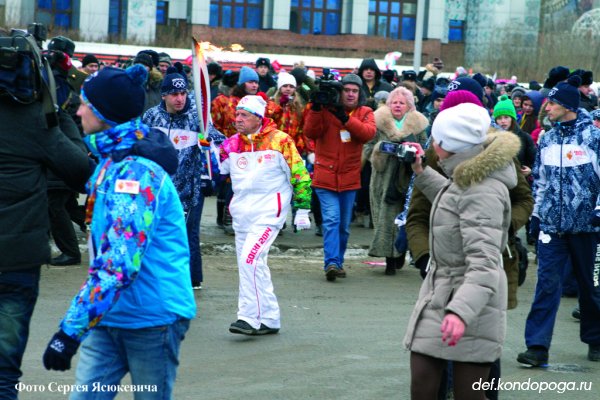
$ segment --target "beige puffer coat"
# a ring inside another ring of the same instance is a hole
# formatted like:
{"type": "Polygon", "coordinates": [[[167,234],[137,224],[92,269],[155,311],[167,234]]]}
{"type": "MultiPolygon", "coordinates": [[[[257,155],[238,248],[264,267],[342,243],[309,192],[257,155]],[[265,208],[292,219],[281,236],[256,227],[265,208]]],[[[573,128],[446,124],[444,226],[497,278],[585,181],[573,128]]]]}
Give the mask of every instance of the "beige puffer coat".
{"type": "Polygon", "coordinates": [[[508,190],[517,184],[516,171],[512,161],[520,146],[519,140],[512,134],[498,137],[484,148],[482,144],[466,152],[456,154],[439,162],[448,179],[429,167],[415,179],[415,184],[432,202],[429,237],[431,254],[430,269],[422,285],[417,302],[408,325],[404,343],[408,350],[438,358],[466,362],[492,362],[500,357],[506,328],[507,283],[502,264],[502,250],[506,246],[508,228],[511,221],[511,204],[508,190]],[[465,334],[455,347],[451,347],[442,341],[440,330],[443,318],[448,313],[455,313],[466,323],[465,334]]]}

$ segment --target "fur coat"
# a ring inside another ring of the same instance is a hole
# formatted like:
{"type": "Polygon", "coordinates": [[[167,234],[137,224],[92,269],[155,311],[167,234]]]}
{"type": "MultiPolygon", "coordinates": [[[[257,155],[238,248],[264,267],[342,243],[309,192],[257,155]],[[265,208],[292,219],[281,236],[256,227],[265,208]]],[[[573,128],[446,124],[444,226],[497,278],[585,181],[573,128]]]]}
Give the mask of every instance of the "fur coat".
{"type": "Polygon", "coordinates": [[[425,131],[428,125],[428,119],[417,111],[409,111],[406,115],[402,128],[398,129],[389,107],[383,105],[374,112],[377,129],[376,136],[372,142],[370,158],[372,169],[369,192],[374,234],[369,250],[369,255],[373,257],[401,257],[394,246],[397,229],[394,223],[394,219],[403,209],[412,171],[410,165],[402,162],[395,156],[380,151],[381,141],[400,143],[404,141],[420,142],[423,146],[427,139],[425,131]]]}

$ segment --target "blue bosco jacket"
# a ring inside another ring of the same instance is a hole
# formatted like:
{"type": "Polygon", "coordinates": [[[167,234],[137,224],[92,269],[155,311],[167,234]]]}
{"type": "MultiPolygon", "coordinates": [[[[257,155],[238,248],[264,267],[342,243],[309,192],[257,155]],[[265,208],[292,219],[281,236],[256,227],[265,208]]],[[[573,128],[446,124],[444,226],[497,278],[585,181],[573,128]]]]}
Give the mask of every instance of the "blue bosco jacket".
{"type": "Polygon", "coordinates": [[[533,171],[534,181],[533,189],[535,201],[533,215],[539,217],[541,231],[548,233],[575,233],[600,231],[589,223],[600,198],[600,168],[599,164],[600,146],[600,130],[594,127],[590,116],[585,110],[579,109],[574,123],[556,123],[553,128],[543,135],[540,142],[533,171]]]}
{"type": "MultiPolygon", "coordinates": [[[[177,152],[179,163],[177,171],[172,177],[185,212],[189,211],[192,207],[198,205],[202,194],[202,185],[209,179],[207,149],[210,156],[213,182],[207,183],[213,185],[219,177],[218,154],[215,146],[212,151],[209,147],[200,147],[198,137],[200,130],[197,108],[193,96],[188,95],[184,109],[176,114],[168,114],[164,101],[158,105],[147,110],[142,117],[142,121],[149,126],[162,130],[171,140],[177,152]]],[[[223,140],[222,135],[213,127],[212,132],[209,132],[209,137],[216,142],[223,140]]]]}
{"type": "Polygon", "coordinates": [[[92,217],[90,232],[90,265],[87,279],[73,300],[60,326],[64,333],[81,342],[94,326],[105,326],[134,329],[172,324],[176,320],[194,318],[196,311],[189,271],[189,252],[183,211],[174,186],[164,167],[174,172],[177,160],[175,151],[161,132],[154,133],[138,119],[109,130],[85,137],[88,147],[99,159],[99,163],[88,183],[88,212],[92,217]]]}

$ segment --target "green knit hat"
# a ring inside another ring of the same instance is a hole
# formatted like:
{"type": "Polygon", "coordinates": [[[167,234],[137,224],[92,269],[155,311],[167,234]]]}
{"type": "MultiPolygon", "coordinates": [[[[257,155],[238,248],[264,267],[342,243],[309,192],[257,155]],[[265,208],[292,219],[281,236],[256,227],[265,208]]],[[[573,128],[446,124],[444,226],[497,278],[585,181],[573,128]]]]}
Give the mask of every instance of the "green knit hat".
{"type": "Polygon", "coordinates": [[[506,95],[501,95],[500,99],[494,108],[493,113],[493,119],[496,120],[499,116],[503,116],[505,115],[510,117],[515,120],[517,119],[516,112],[515,108],[511,99],[506,95]]]}

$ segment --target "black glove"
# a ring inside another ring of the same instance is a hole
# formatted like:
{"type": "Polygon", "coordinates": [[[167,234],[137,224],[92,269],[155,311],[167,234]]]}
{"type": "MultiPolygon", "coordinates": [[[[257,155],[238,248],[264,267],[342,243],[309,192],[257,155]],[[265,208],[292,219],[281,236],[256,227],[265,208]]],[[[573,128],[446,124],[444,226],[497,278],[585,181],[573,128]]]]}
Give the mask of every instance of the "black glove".
{"type": "Polygon", "coordinates": [[[537,241],[540,233],[540,220],[537,216],[532,216],[530,219],[529,233],[530,237],[536,241],[537,241]]]}
{"type": "Polygon", "coordinates": [[[345,125],[349,119],[349,117],[346,113],[343,107],[344,106],[336,106],[328,110],[343,124],[341,125],[345,125]]]}
{"type": "Polygon", "coordinates": [[[77,351],[80,344],[78,341],[68,336],[60,329],[51,339],[43,356],[43,361],[44,367],[48,370],[53,370],[64,371],[71,368],[71,360],[77,351]]]}
{"type": "Polygon", "coordinates": [[[426,270],[430,259],[430,255],[429,254],[425,254],[415,261],[415,267],[419,269],[420,270],[420,274],[423,279],[425,279],[427,272],[426,270]]]}
{"type": "Polygon", "coordinates": [[[319,97],[315,95],[316,93],[317,92],[313,92],[310,96],[310,99],[311,109],[315,111],[320,111],[322,110],[322,106],[323,104],[319,101],[319,97]]]}
{"type": "Polygon", "coordinates": [[[591,225],[595,227],[596,227],[600,226],[600,208],[599,210],[598,208],[594,210],[594,213],[590,221],[591,225]]]}

